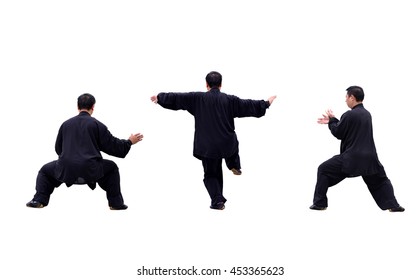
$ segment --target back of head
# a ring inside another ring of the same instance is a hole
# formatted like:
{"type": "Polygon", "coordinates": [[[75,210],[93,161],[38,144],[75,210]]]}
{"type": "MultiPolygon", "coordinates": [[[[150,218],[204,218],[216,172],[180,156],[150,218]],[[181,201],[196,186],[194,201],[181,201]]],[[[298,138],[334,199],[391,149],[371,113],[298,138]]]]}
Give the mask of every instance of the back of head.
{"type": "Polygon", "coordinates": [[[215,71],[211,71],[213,72],[208,73],[206,77],[206,81],[208,86],[211,88],[217,88],[221,87],[222,81],[222,75],[219,73],[215,71]]]}
{"type": "Polygon", "coordinates": [[[92,109],[96,101],[93,95],[92,95],[88,93],[85,93],[79,96],[77,101],[78,109],[81,110],[85,109],[88,110],[92,109]]]}
{"type": "Polygon", "coordinates": [[[359,86],[351,86],[346,89],[347,91],[347,95],[349,96],[353,95],[357,102],[362,102],[364,99],[364,93],[363,89],[359,86]]]}

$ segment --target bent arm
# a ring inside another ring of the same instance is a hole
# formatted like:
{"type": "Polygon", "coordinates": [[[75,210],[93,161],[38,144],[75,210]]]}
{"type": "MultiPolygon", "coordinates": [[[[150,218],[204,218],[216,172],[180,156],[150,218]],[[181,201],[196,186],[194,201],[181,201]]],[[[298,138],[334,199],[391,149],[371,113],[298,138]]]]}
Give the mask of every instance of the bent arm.
{"type": "Polygon", "coordinates": [[[99,146],[100,150],[109,155],[121,158],[123,158],[127,155],[130,150],[132,145],[136,143],[133,137],[134,141],[122,139],[117,138],[112,135],[105,125],[98,124],[99,132],[99,146]]]}
{"type": "Polygon", "coordinates": [[[333,136],[334,136],[338,139],[342,140],[347,130],[347,127],[348,121],[344,113],[340,120],[339,120],[335,117],[330,117],[329,120],[328,126],[333,136]]]}

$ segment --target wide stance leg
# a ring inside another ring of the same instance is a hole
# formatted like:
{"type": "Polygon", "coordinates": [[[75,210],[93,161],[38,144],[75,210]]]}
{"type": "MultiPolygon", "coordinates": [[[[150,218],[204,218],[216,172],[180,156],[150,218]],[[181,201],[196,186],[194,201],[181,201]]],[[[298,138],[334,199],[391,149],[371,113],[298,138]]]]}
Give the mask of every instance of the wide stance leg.
{"type": "Polygon", "coordinates": [[[202,163],[204,171],[204,177],[203,181],[206,188],[210,196],[211,200],[211,206],[216,206],[220,202],[224,203],[226,200],[223,195],[223,180],[222,163],[222,159],[217,159],[203,158],[202,163]]]}
{"type": "Polygon", "coordinates": [[[56,160],[46,164],[39,170],[36,181],[36,193],[34,196],[33,200],[41,203],[45,206],[49,205],[50,196],[53,192],[55,188],[60,186],[63,183],[55,178],[55,170],[56,160]]]}
{"type": "Polygon", "coordinates": [[[362,176],[363,180],[367,185],[370,192],[378,206],[383,210],[397,208],[400,206],[397,201],[394,195],[394,191],[391,182],[383,169],[380,173],[372,175],[366,176],[362,176]]]}
{"type": "Polygon", "coordinates": [[[338,156],[334,156],[334,157],[322,163],[318,168],[317,178],[317,182],[315,188],[313,204],[320,207],[327,207],[328,203],[327,194],[328,188],[337,184],[347,177],[341,170],[342,168],[342,161],[338,156]]]}
{"type": "Polygon", "coordinates": [[[120,188],[120,176],[118,167],[113,161],[104,159],[103,162],[104,176],[98,180],[98,184],[106,193],[107,198],[109,206],[117,208],[121,207],[124,203],[120,188]]]}

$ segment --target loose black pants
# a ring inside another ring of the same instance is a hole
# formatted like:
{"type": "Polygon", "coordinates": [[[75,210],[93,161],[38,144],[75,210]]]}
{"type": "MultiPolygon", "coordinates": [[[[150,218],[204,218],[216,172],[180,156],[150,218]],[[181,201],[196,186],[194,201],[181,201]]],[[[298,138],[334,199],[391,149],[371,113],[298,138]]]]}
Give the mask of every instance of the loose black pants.
{"type": "MultiPolygon", "coordinates": [[[[327,207],[328,203],[327,194],[328,188],[337,184],[346,178],[350,177],[349,175],[341,172],[343,163],[339,156],[334,156],[334,157],[324,162],[319,166],[317,176],[317,181],[314,195],[313,204],[322,207],[327,207]]],[[[366,175],[362,177],[375,201],[382,210],[398,207],[399,205],[394,195],[394,191],[391,182],[386,175],[383,166],[379,173],[371,175],[366,175]]]]}
{"type": "MultiPolygon", "coordinates": [[[[214,158],[201,158],[202,163],[204,171],[204,177],[203,181],[206,188],[210,196],[211,200],[211,205],[214,206],[220,202],[227,202],[223,194],[223,177],[222,162],[222,158],[212,159],[214,158]]],[[[240,160],[238,153],[236,153],[230,157],[225,159],[226,164],[229,170],[233,168],[237,169],[237,170],[241,169],[240,160]]]]}
{"type": "MultiPolygon", "coordinates": [[[[110,160],[103,159],[104,176],[97,180],[98,185],[106,192],[106,194],[109,206],[120,206],[124,204],[123,198],[120,189],[120,178],[118,166],[114,162],[110,160]]],[[[55,178],[55,170],[56,160],[46,164],[40,169],[36,181],[36,193],[33,199],[40,202],[45,206],[49,204],[50,196],[53,193],[54,189],[58,187],[63,183],[72,184],[71,182],[61,182],[55,178]]]]}

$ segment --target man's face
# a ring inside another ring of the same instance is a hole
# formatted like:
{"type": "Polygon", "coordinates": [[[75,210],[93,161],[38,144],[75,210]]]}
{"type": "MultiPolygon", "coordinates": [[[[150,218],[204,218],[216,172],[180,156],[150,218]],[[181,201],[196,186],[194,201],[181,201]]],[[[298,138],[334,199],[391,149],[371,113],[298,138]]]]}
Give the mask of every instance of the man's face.
{"type": "Polygon", "coordinates": [[[348,107],[351,108],[353,107],[355,99],[354,100],[354,96],[346,94],[346,96],[345,100],[348,107]]]}

